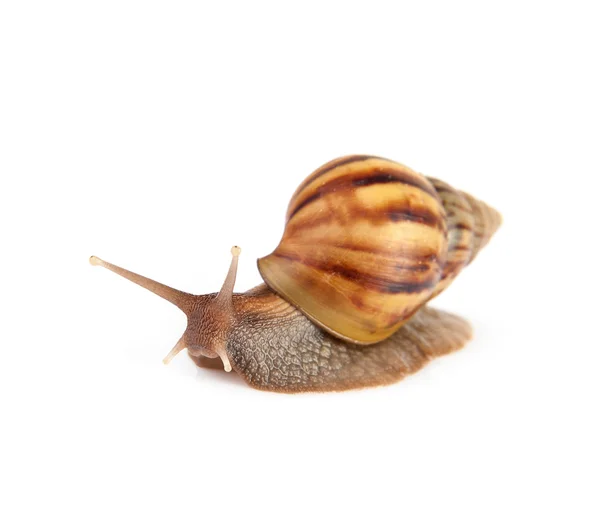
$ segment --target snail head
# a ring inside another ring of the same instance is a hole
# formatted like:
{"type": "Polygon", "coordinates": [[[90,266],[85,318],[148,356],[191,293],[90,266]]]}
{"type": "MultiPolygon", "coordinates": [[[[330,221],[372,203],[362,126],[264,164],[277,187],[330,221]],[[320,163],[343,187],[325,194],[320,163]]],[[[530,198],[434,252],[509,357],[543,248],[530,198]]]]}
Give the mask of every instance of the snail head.
{"type": "Polygon", "coordinates": [[[229,333],[235,319],[235,313],[233,305],[233,290],[235,283],[239,256],[242,250],[235,245],[231,250],[232,260],[225,282],[219,292],[205,295],[195,295],[180,291],[104,261],[94,256],[90,257],[90,264],[103,267],[149,290],[174,304],[186,314],[188,322],[185,332],[169,353],[162,361],[167,365],[182,349],[188,349],[189,354],[196,357],[221,358],[225,371],[231,371],[231,365],[225,350],[229,333]]]}

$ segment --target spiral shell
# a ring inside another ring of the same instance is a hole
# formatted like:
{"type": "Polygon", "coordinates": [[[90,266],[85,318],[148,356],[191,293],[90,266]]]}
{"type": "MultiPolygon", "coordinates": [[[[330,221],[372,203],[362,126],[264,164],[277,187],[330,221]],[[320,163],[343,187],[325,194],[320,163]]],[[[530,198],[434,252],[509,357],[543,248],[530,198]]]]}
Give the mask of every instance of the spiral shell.
{"type": "Polygon", "coordinates": [[[258,261],[259,270],[266,283],[315,322],[338,337],[358,343],[369,344],[385,339],[400,327],[433,293],[441,277],[446,260],[447,246],[446,214],[440,198],[433,185],[423,176],[403,165],[381,158],[366,156],[351,156],[337,159],[323,166],[310,175],[295,192],[288,207],[286,227],[280,243],[273,253],[258,261]]]}
{"type": "Polygon", "coordinates": [[[435,297],[450,285],[463,268],[471,262],[488,242],[501,224],[501,215],[494,209],[464,192],[456,190],[446,183],[437,179],[428,177],[428,179],[436,190],[446,211],[446,221],[448,233],[448,250],[445,264],[442,272],[442,276],[430,298],[435,297]]]}

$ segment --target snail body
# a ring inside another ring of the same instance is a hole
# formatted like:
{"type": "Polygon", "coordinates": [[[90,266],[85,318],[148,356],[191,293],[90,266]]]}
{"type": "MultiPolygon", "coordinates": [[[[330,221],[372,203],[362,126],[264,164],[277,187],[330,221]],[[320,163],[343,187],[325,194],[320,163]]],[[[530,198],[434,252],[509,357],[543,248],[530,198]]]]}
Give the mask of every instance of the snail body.
{"type": "Polygon", "coordinates": [[[232,248],[232,265],[219,293],[196,295],[184,293],[93,257],[91,263],[103,266],[148,289],[177,305],[188,317],[187,329],[166,359],[166,363],[185,347],[197,366],[213,367],[219,356],[226,371],[235,370],[254,388],[283,392],[341,390],[392,383],[420,368],[430,359],[462,347],[472,334],[468,323],[458,317],[425,306],[426,302],[447,288],[465,266],[472,261],[500,225],[501,216],[489,206],[439,180],[426,177],[401,164],[377,157],[358,155],[335,159],[309,175],[294,193],[287,210],[285,232],[275,251],[257,262],[265,283],[243,294],[233,294],[240,248],[232,248]]]}

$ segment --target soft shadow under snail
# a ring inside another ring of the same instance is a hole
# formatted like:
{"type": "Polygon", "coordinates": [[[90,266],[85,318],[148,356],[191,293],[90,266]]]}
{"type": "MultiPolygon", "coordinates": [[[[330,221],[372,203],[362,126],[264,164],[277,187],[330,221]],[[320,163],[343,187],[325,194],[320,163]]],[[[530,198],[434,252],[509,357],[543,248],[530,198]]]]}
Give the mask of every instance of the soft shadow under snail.
{"type": "Polygon", "coordinates": [[[436,179],[426,177],[401,164],[373,156],[356,155],[335,159],[316,170],[302,182],[290,201],[283,238],[273,253],[258,260],[258,268],[265,282],[245,293],[233,294],[240,248],[232,248],[233,259],[225,281],[219,293],[195,295],[179,291],[91,256],[90,263],[105,267],[173,303],[188,316],[187,329],[165,360],[166,364],[184,348],[199,367],[214,367],[218,361],[226,371],[235,370],[254,388],[279,392],[334,391],[393,383],[417,370],[433,358],[461,348],[471,336],[471,326],[460,317],[424,306],[426,302],[444,290],[489,240],[501,223],[501,215],[486,204],[436,179]]]}

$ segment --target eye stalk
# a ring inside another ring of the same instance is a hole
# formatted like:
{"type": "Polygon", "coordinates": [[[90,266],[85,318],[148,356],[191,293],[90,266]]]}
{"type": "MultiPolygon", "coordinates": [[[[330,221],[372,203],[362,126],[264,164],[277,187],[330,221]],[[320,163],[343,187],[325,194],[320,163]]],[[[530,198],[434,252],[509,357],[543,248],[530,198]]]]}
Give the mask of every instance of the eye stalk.
{"type": "Polygon", "coordinates": [[[152,292],[177,306],[178,308],[187,313],[193,295],[175,289],[112,264],[101,259],[95,256],[91,256],[89,260],[90,264],[94,266],[101,266],[131,281],[152,292]]]}
{"type": "Polygon", "coordinates": [[[168,364],[182,349],[187,349],[196,356],[201,355],[211,358],[220,357],[226,372],[233,370],[226,352],[226,348],[228,335],[235,318],[235,313],[233,305],[233,291],[237,274],[238,260],[242,249],[236,245],[231,248],[232,260],[226,278],[218,294],[206,295],[194,295],[180,291],[104,261],[94,256],[90,257],[90,264],[103,267],[149,290],[174,304],[188,316],[188,328],[169,353],[163,360],[163,364],[168,364]]]}
{"type": "Polygon", "coordinates": [[[219,292],[216,298],[217,301],[228,307],[232,307],[232,296],[237,274],[238,260],[241,253],[241,248],[238,246],[232,246],[231,251],[232,259],[228,273],[220,291],[219,292]]]}

